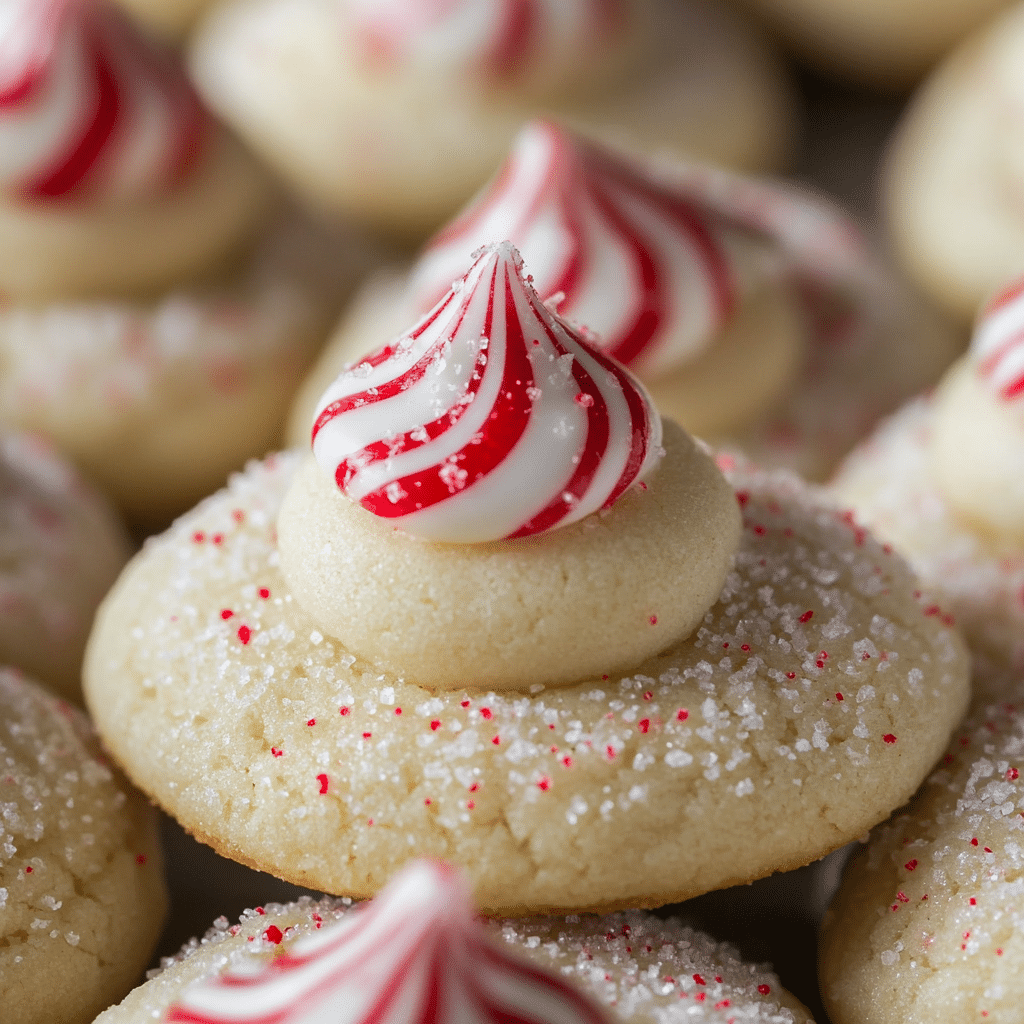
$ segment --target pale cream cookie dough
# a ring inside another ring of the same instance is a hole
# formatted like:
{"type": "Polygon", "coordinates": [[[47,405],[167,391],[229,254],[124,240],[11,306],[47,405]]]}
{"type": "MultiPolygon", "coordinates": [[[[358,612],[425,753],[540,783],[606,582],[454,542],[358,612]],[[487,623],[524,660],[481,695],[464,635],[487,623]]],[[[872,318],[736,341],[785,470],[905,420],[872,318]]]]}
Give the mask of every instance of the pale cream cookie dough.
{"type": "Polygon", "coordinates": [[[821,991],[833,1024],[882,1024],[888,1022],[931,1024],[986,1020],[1014,1022],[1024,1019],[1020,997],[1024,971],[1024,905],[1021,898],[1022,836],[1024,832],[1024,717],[1020,711],[1024,690],[1020,672],[976,679],[977,696],[942,760],[907,810],[874,831],[868,844],[854,859],[823,925],[820,966],[821,991]]]}
{"type": "Polygon", "coordinates": [[[1017,336],[1024,309],[1019,282],[994,299],[981,314],[970,352],[950,370],[935,394],[918,399],[880,427],[843,465],[830,487],[838,497],[856,510],[858,518],[904,553],[929,586],[941,593],[977,651],[986,659],[1024,667],[1024,533],[1020,524],[1024,521],[1024,420],[1021,409],[1022,344],[1017,336]]]}
{"type": "Polygon", "coordinates": [[[548,0],[527,5],[528,27],[516,20],[524,11],[506,0],[438,7],[411,0],[375,5],[352,0],[259,0],[221,4],[203,21],[192,48],[194,73],[206,100],[302,194],[323,210],[417,241],[451,217],[496,168],[523,121],[539,114],[561,118],[592,137],[646,152],[691,153],[741,168],[762,169],[783,161],[791,132],[791,97],[774,55],[735,13],[703,0],[617,0],[611,2],[548,0]]]}
{"type": "Polygon", "coordinates": [[[136,983],[159,936],[167,905],[154,811],[105,761],[84,714],[52,697],[11,669],[0,671],[0,886],[0,999],[4,1024],[86,1024],[136,983]]]}
{"type": "Polygon", "coordinates": [[[896,90],[908,88],[974,28],[1008,5],[1011,0],[747,0],[748,5],[758,10],[802,58],[827,75],[839,77],[870,88],[896,90]]]}
{"type": "Polygon", "coordinates": [[[68,700],[81,701],[81,663],[94,612],[132,553],[131,543],[111,506],[42,437],[0,431],[0,664],[16,665],[68,700]]]}
{"type": "Polygon", "coordinates": [[[176,57],[150,42],[110,5],[11,0],[0,23],[0,75],[10,86],[0,98],[0,284],[7,300],[0,309],[0,423],[47,434],[115,499],[125,513],[145,526],[161,525],[221,484],[230,471],[276,447],[290,394],[304,374],[358,271],[352,240],[311,228],[292,212],[273,213],[279,199],[266,174],[201,107],[176,57]]]}
{"type": "Polygon", "coordinates": [[[891,148],[885,180],[885,206],[895,250],[904,266],[935,301],[967,323],[990,291],[1024,270],[1024,217],[1019,198],[1024,177],[1024,152],[1019,141],[1024,110],[1024,80],[1020,72],[1024,50],[1024,7],[1016,4],[973,35],[945,60],[915,97],[891,148]]]}
{"type": "Polygon", "coordinates": [[[957,332],[898,279],[849,218],[822,197],[786,184],[733,174],[691,161],[649,161],[615,154],[552,122],[534,121],[522,129],[501,171],[457,217],[431,240],[411,266],[383,270],[357,293],[296,399],[289,417],[289,443],[306,444],[319,394],[344,367],[393,336],[442,298],[476,247],[507,237],[523,250],[539,292],[567,318],[589,329],[603,348],[640,375],[662,413],[715,445],[740,445],[768,465],[789,467],[814,480],[827,478],[841,457],[885,414],[937,379],[963,345],[957,332]]]}
{"type": "MultiPolygon", "coordinates": [[[[493,951],[486,959],[478,956],[471,968],[483,982],[475,994],[489,1008],[489,965],[497,962],[513,981],[503,995],[518,1013],[529,1012],[531,1020],[549,1020],[553,1003],[537,1000],[533,986],[550,990],[562,987],[559,1010],[576,1021],[582,1011],[575,1000],[591,1002],[589,1020],[713,1024],[742,1021],[752,1024],[811,1024],[813,1019],[767,966],[745,963],[734,948],[671,919],[663,920],[639,911],[596,917],[588,915],[452,924],[442,918],[458,914],[458,904],[423,908],[423,901],[402,889],[391,898],[408,901],[392,909],[400,949],[406,934],[427,918],[427,942],[437,930],[461,928],[468,941],[485,941],[493,951]]],[[[246,912],[236,925],[221,917],[207,933],[164,962],[161,972],[98,1018],[96,1024],[128,1024],[175,1019],[175,1010],[189,1012],[200,988],[215,992],[219,977],[240,972],[258,978],[272,960],[318,943],[318,952],[331,944],[331,933],[343,934],[353,917],[377,910],[386,893],[368,907],[328,899],[267,906],[246,912]]],[[[299,1018],[324,999],[323,993],[307,994],[300,980],[280,1007],[287,1022],[299,1018]]],[[[458,991],[464,983],[462,944],[449,938],[447,950],[453,968],[444,980],[458,991]]],[[[378,986],[397,976],[389,943],[374,964],[386,963],[374,973],[378,986]]],[[[232,999],[233,1020],[253,1020],[259,1010],[242,996],[232,999]]],[[[414,988],[421,975],[400,979],[414,988]]],[[[344,976],[332,978],[333,985],[344,990],[344,976]]],[[[475,999],[467,1012],[475,1017],[479,1004],[475,999]]]]}

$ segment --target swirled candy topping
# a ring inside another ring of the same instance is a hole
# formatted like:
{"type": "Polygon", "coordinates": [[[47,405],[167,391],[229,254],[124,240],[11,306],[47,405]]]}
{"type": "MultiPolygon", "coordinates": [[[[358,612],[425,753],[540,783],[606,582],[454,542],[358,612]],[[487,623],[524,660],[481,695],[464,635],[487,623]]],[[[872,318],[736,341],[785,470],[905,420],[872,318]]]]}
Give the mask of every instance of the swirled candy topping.
{"type": "Polygon", "coordinates": [[[380,65],[410,67],[429,75],[459,77],[491,83],[539,83],[552,88],[571,84],[582,62],[592,64],[600,58],[601,51],[613,45],[618,31],[628,18],[626,0],[345,0],[344,7],[364,55],[380,65]]]}
{"type": "Polygon", "coordinates": [[[322,397],[313,428],[313,450],[318,461],[350,498],[414,536],[447,542],[478,542],[536,534],[570,523],[611,504],[634,482],[649,472],[660,458],[661,422],[645,390],[632,376],[544,306],[523,272],[521,257],[508,241],[480,249],[470,270],[427,316],[395,343],[385,346],[342,374],[322,397]]]}
{"type": "Polygon", "coordinates": [[[470,250],[492,238],[508,238],[521,248],[534,276],[536,288],[545,299],[561,293],[558,309],[566,318],[594,329],[606,351],[644,376],[653,376],[692,358],[705,347],[733,312],[743,285],[743,242],[749,250],[757,244],[752,233],[726,229],[724,223],[687,197],[676,194],[630,164],[552,124],[535,121],[521,133],[506,164],[488,190],[462,216],[433,240],[414,270],[412,287],[419,309],[431,306],[470,250]]]}
{"type": "Polygon", "coordinates": [[[603,348],[646,379],[652,379],[701,355],[752,289],[780,275],[799,282],[798,294],[810,300],[812,289],[843,290],[870,272],[866,251],[854,226],[832,208],[796,190],[695,165],[679,164],[656,171],[623,159],[549,122],[532,122],[522,131],[504,167],[479,197],[429,244],[412,273],[411,290],[417,310],[431,308],[470,251],[493,238],[510,238],[523,253],[543,299],[559,295],[560,314],[595,331],[603,348]]]}
{"type": "Polygon", "coordinates": [[[1024,409],[1024,278],[1011,285],[991,300],[981,313],[971,344],[971,356],[978,374],[989,390],[1005,402],[1010,402],[1024,409]]]}
{"type": "Polygon", "coordinates": [[[467,887],[451,867],[423,861],[408,866],[371,902],[347,913],[339,922],[289,942],[285,936],[271,956],[250,955],[214,979],[193,985],[166,1013],[164,1021],[194,1024],[442,1024],[607,1024],[606,1016],[591,1000],[558,978],[511,956],[488,936],[484,925],[475,918],[467,887]]]}
{"type": "Polygon", "coordinates": [[[88,196],[137,200],[178,184],[190,168],[200,150],[206,122],[199,103],[176,60],[144,39],[118,11],[96,0],[0,0],[0,188],[23,201],[88,196]]]}

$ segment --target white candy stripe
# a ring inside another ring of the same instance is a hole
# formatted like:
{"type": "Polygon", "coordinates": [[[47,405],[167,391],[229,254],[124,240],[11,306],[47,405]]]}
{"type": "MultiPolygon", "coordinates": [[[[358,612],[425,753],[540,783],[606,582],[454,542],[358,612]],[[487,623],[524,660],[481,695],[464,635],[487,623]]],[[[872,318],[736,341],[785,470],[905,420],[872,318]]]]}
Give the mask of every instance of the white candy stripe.
{"type": "Polygon", "coordinates": [[[357,42],[371,60],[388,65],[400,65],[443,76],[465,76],[502,81],[558,76],[557,61],[566,66],[566,73],[575,71],[573,57],[593,56],[592,47],[606,40],[625,19],[625,0],[344,0],[343,7],[357,42]]]}
{"type": "Polygon", "coordinates": [[[1000,399],[1024,404],[1024,279],[1011,285],[993,299],[981,313],[971,344],[971,356],[983,381],[1000,399]]]}
{"type": "Polygon", "coordinates": [[[408,867],[370,903],[347,913],[339,922],[284,944],[272,954],[261,951],[234,963],[217,978],[202,980],[188,988],[164,1016],[169,1024],[417,1024],[608,1024],[599,1007],[556,977],[526,965],[492,942],[474,916],[466,885],[447,866],[418,861],[408,867]]]}
{"type": "Polygon", "coordinates": [[[654,467],[660,452],[660,421],[641,385],[542,305],[522,276],[522,262],[509,242],[482,249],[468,273],[421,323],[393,344],[341,375],[322,397],[313,431],[313,450],[320,464],[349,496],[377,515],[395,519],[407,533],[433,540],[475,542],[532,534],[570,523],[614,502],[627,486],[654,467]]]}
{"type": "Polygon", "coordinates": [[[0,188],[21,199],[61,198],[82,193],[127,199],[143,198],[178,183],[198,156],[205,128],[205,116],[176,59],[158,49],[133,29],[123,15],[98,0],[0,0],[0,188]]]}
{"type": "Polygon", "coordinates": [[[535,122],[522,131],[501,174],[467,212],[432,241],[413,272],[412,288],[418,308],[428,308],[446,288],[470,252],[494,238],[509,238],[522,250],[539,293],[546,298],[561,293],[560,314],[594,331],[601,347],[643,375],[653,378],[702,352],[731,313],[742,285],[742,273],[733,255],[736,246],[714,214],[668,190],[623,161],[549,123],[535,122]]]}

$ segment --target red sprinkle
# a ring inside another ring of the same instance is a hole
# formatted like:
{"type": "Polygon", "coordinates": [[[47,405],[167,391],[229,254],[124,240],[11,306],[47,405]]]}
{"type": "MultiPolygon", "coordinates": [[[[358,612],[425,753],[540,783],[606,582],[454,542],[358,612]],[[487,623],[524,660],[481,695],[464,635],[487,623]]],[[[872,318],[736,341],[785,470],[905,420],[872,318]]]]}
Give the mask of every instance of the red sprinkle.
{"type": "Polygon", "coordinates": [[[543,791],[547,791],[550,787],[551,783],[550,779],[546,776],[543,776],[537,783],[537,787],[543,791]]]}
{"type": "Polygon", "coordinates": [[[909,861],[903,866],[909,871],[914,871],[918,865],[918,861],[915,859],[913,859],[909,861]]]}
{"type": "Polygon", "coordinates": [[[493,714],[490,708],[485,707],[480,709],[480,713],[482,717],[486,720],[492,720],[493,714]]]}
{"type": "Polygon", "coordinates": [[[246,645],[250,642],[251,636],[251,628],[243,624],[238,628],[237,635],[242,644],[246,645]]]}
{"type": "Polygon", "coordinates": [[[500,745],[500,735],[495,735],[492,739],[491,741],[493,745],[500,745]]]}
{"type": "Polygon", "coordinates": [[[649,618],[649,622],[652,626],[657,625],[658,621],[658,617],[656,614],[652,614],[649,618]]]}
{"type": "Polygon", "coordinates": [[[978,841],[979,840],[975,837],[970,840],[970,844],[975,847],[979,845],[978,841]]]}
{"type": "Polygon", "coordinates": [[[813,610],[806,610],[799,618],[799,622],[804,623],[808,622],[813,616],[814,613],[813,610]]]}
{"type": "Polygon", "coordinates": [[[368,739],[372,737],[372,732],[366,731],[367,732],[363,732],[362,736],[364,739],[368,739]]]}
{"type": "Polygon", "coordinates": [[[340,716],[347,716],[350,712],[350,707],[346,706],[342,706],[339,710],[340,716]]]}
{"type": "Polygon", "coordinates": [[[706,985],[706,980],[699,974],[693,974],[693,980],[699,985],[706,985]]]}
{"type": "Polygon", "coordinates": [[[606,755],[610,761],[616,757],[616,752],[613,746],[609,744],[606,747],[606,755]]]}
{"type": "Polygon", "coordinates": [[[201,531],[196,531],[193,535],[192,539],[196,544],[205,542],[205,534],[201,531]]]}
{"type": "Polygon", "coordinates": [[[396,707],[394,713],[397,717],[402,715],[402,708],[400,707],[396,707]]]}
{"type": "Polygon", "coordinates": [[[146,855],[141,853],[136,855],[136,861],[137,865],[142,866],[146,864],[148,859],[146,855]]]}
{"type": "Polygon", "coordinates": [[[688,719],[689,713],[687,709],[679,709],[676,714],[677,721],[684,721],[688,719]]]}
{"type": "Polygon", "coordinates": [[[841,692],[837,692],[835,695],[837,701],[841,702],[844,700],[844,696],[841,692]]]}
{"type": "Polygon", "coordinates": [[[306,725],[311,727],[316,725],[316,718],[312,718],[308,720],[307,721],[306,725]]]}
{"type": "Polygon", "coordinates": [[[430,724],[431,731],[436,731],[440,728],[441,724],[442,724],[440,720],[432,720],[430,724]]]}
{"type": "Polygon", "coordinates": [[[649,731],[650,725],[650,720],[646,718],[642,719],[638,722],[638,728],[641,733],[645,734],[649,731]]]}
{"type": "Polygon", "coordinates": [[[891,745],[897,743],[897,738],[894,734],[888,733],[884,734],[882,738],[885,743],[891,745]]]}
{"type": "Polygon", "coordinates": [[[762,984],[757,987],[757,992],[763,996],[766,996],[770,994],[771,990],[770,986],[767,984],[762,984]]]}
{"type": "Polygon", "coordinates": [[[31,865],[25,867],[25,874],[29,874],[33,873],[34,869],[31,865]]]}
{"type": "Polygon", "coordinates": [[[462,701],[461,704],[462,707],[465,708],[470,706],[470,702],[468,699],[462,701]]]}
{"type": "Polygon", "coordinates": [[[975,897],[970,897],[969,900],[969,904],[974,907],[977,903],[977,901],[975,897]]]}
{"type": "Polygon", "coordinates": [[[270,593],[269,589],[264,587],[265,588],[260,588],[258,592],[260,597],[263,599],[267,599],[270,597],[270,593]]]}
{"type": "Polygon", "coordinates": [[[1019,772],[1017,768],[1012,767],[1007,770],[1006,775],[1007,779],[1012,780],[1016,780],[1019,776],[1019,772]]]}
{"type": "Polygon", "coordinates": [[[234,616],[234,612],[230,609],[225,609],[227,608],[221,610],[220,615],[223,620],[227,620],[234,616]]]}
{"type": "Polygon", "coordinates": [[[283,934],[278,927],[274,925],[270,925],[263,933],[263,938],[268,941],[274,944],[279,944],[283,938],[283,934]]]}
{"type": "Polygon", "coordinates": [[[271,751],[272,755],[276,758],[283,756],[283,750],[272,746],[271,751]]]}
{"type": "Polygon", "coordinates": [[[320,794],[322,795],[328,793],[329,779],[327,775],[322,773],[316,777],[320,785],[320,794]]]}
{"type": "Polygon", "coordinates": [[[244,512],[239,509],[235,509],[232,513],[232,517],[235,522],[239,524],[243,522],[244,518],[244,512]]]}

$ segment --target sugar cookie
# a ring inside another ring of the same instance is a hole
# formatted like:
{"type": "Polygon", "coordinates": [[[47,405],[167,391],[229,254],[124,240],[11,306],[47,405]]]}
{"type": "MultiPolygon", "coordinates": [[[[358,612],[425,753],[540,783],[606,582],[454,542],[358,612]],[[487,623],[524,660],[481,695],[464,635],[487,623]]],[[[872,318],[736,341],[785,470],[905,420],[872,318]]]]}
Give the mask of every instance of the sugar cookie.
{"type": "Polygon", "coordinates": [[[1024,292],[1018,283],[1002,292],[982,311],[969,354],[950,370],[935,395],[917,400],[892,419],[850,456],[833,482],[833,489],[869,526],[900,549],[930,586],[943,594],[979,654],[1024,667],[1024,609],[1019,598],[1024,584],[1024,536],[1021,525],[1024,508],[1021,477],[1024,472],[1024,416],[1021,397],[1024,352],[1018,327],[1024,316],[1024,292]]]}
{"type": "Polygon", "coordinates": [[[275,974],[287,979],[285,991],[277,984],[273,1004],[283,1022],[295,1020],[329,998],[333,1012],[349,1006],[347,972],[337,971],[325,988],[310,992],[305,976],[350,959],[354,942],[360,950],[375,949],[372,980],[363,973],[372,992],[401,980],[401,991],[412,995],[436,977],[444,1006],[462,1005],[471,1019],[488,1019],[486,1011],[508,1012],[537,1024],[555,1021],[711,1022],[725,1024],[729,1019],[776,1024],[809,1024],[811,1016],[770,970],[742,962],[735,950],[679,923],[636,911],[599,918],[587,916],[482,922],[475,920],[465,893],[446,867],[422,862],[409,867],[369,905],[351,906],[347,900],[304,901],[247,912],[236,926],[221,918],[201,941],[194,940],[155,977],[97,1020],[97,1024],[135,1024],[157,1020],[210,1020],[209,1011],[242,1021],[269,1006],[263,982],[275,974]],[[407,950],[423,971],[402,972],[394,956],[407,950]],[[227,979],[246,977],[246,987],[230,989],[227,979]],[[439,972],[438,955],[445,956],[447,970],[439,972]]]}
{"type": "Polygon", "coordinates": [[[991,291],[1024,270],[1024,227],[1016,197],[1024,180],[1024,152],[1020,148],[1021,102],[1021,55],[1024,51],[1024,9],[1015,4],[955,50],[925,84],[915,98],[893,143],[885,183],[885,208],[897,256],[923,288],[937,303],[967,323],[991,291]]]}
{"type": "Polygon", "coordinates": [[[131,543],[110,506],[42,438],[0,430],[0,663],[18,666],[62,696],[80,702],[81,661],[95,609],[131,555],[131,543]]]}
{"type": "Polygon", "coordinates": [[[394,0],[384,5],[356,0],[260,0],[219,5],[203,23],[193,46],[193,66],[205,98],[303,194],[325,210],[417,240],[448,219],[494,171],[522,122],[538,114],[557,116],[587,134],[641,151],[691,152],[735,166],[759,168],[778,163],[787,148],[791,99],[774,57],[738,17],[715,4],[690,0],[543,0],[520,5],[506,0],[438,5],[416,0],[394,0]]]}
{"type": "Polygon", "coordinates": [[[154,816],[150,806],[105,764],[87,719],[79,711],[51,697],[9,669],[0,670],[0,790],[3,812],[0,822],[0,998],[4,1024],[88,1024],[98,1012],[129,990],[144,968],[158,937],[167,902],[154,816]]]}
{"type": "Polygon", "coordinates": [[[289,420],[291,443],[307,443],[316,399],[344,366],[391,337],[443,296],[478,246],[506,237],[523,249],[538,291],[570,320],[587,328],[610,354],[623,361],[644,380],[662,412],[705,439],[741,441],[771,463],[791,466],[810,476],[823,477],[878,417],[936,379],[958,349],[956,336],[886,273],[855,226],[827,202],[800,190],[730,174],[694,163],[645,163],[613,154],[550,122],[533,122],[522,130],[503,168],[484,191],[429,243],[406,276],[392,272],[367,287],[348,312],[297,399],[289,420]]]}
{"type": "Polygon", "coordinates": [[[354,274],[338,242],[288,222],[267,223],[277,197],[265,174],[205,112],[174,57],[149,42],[105,2],[11,0],[0,25],[0,175],[0,289],[9,296],[0,313],[0,422],[49,434],[138,521],[162,524],[220,484],[230,470],[278,445],[278,429],[291,393],[310,362],[354,274]]]}
{"type": "MultiPolygon", "coordinates": [[[[292,589],[276,522],[302,457],[297,452],[257,465],[146,546],[103,603],[87,654],[85,692],[106,742],[134,780],[193,833],[227,855],[300,883],[355,896],[371,895],[415,853],[448,859],[468,871],[479,905],[495,913],[658,905],[812,861],[857,836],[909,796],[934,762],[966,702],[967,666],[962,641],[932,609],[905,565],[795,480],[737,468],[731,480],[745,520],[737,554],[720,593],[692,634],[661,633],[661,605],[633,627],[656,638],[655,653],[622,672],[590,672],[582,682],[485,690],[463,675],[448,628],[438,628],[436,644],[453,650],[451,684],[429,690],[355,652],[317,622],[309,592],[292,589]]],[[[414,531],[419,508],[465,510],[479,483],[504,533],[519,532],[503,515],[506,502],[530,525],[549,499],[535,493],[529,468],[492,493],[487,486],[526,441],[514,441],[522,413],[539,400],[516,344],[551,366],[514,292],[523,288],[535,309],[540,303],[506,245],[480,256],[508,269],[504,323],[493,317],[483,348],[502,385],[494,405],[485,374],[472,401],[473,372],[452,395],[442,378],[433,421],[424,425],[409,377],[357,395],[326,395],[324,410],[374,427],[378,403],[396,395],[392,437],[356,433],[327,461],[331,476],[368,510],[414,531]],[[437,439],[465,446],[439,463],[437,439]],[[461,488],[445,481],[465,465],[461,488]],[[478,474],[481,458],[499,468],[478,474]]],[[[615,454],[635,442],[637,425],[603,407],[639,387],[587,368],[605,357],[559,356],[568,377],[603,379],[601,400],[586,388],[568,387],[569,405],[548,424],[547,450],[525,429],[531,450],[580,453],[565,490],[574,501],[582,478],[602,476],[591,464],[592,446],[615,454]]],[[[660,466],[647,485],[635,484],[609,509],[553,531],[490,544],[569,545],[659,502],[660,466]]],[[[611,589],[599,614],[609,633],[633,625],[630,599],[611,589]]],[[[465,353],[443,344],[409,371],[430,386],[441,360],[466,367],[465,353]]],[[[393,579],[396,602],[406,601],[401,563],[379,561],[366,571],[393,579]]],[[[386,347],[352,371],[370,384],[393,350],[386,347]]],[[[394,543],[456,548],[473,546],[397,536],[394,543]]],[[[669,599],[695,600],[688,580],[669,599]]],[[[665,432],[670,458],[678,427],[665,432]]],[[[509,580],[496,576],[499,601],[509,580]]],[[[453,297],[474,288],[458,282],[453,297]]]]}
{"type": "Polygon", "coordinates": [[[898,1021],[910,1024],[938,1024],[985,1019],[1015,1021],[1021,1018],[1020,989],[1024,965],[1024,924],[1021,899],[1021,833],[1024,828],[1024,715],[1020,710],[1024,687],[1019,674],[978,680],[978,695],[941,763],[906,810],[873,832],[868,846],[855,857],[822,927],[821,989],[831,1020],[837,1024],[878,1024],[898,1021]]]}

